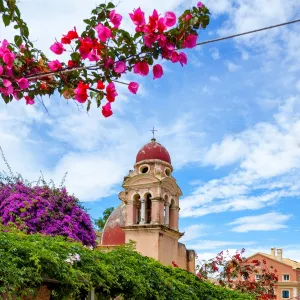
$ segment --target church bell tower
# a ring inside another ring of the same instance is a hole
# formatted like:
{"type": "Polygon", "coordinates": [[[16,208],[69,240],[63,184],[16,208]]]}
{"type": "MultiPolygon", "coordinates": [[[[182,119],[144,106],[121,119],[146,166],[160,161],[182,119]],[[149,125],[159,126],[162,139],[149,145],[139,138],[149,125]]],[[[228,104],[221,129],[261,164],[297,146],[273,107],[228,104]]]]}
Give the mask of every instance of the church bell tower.
{"type": "Polygon", "coordinates": [[[121,227],[125,234],[125,242],[132,240],[136,242],[136,250],[144,255],[155,258],[166,265],[170,265],[174,262],[184,269],[194,272],[195,264],[195,255],[194,251],[188,251],[183,244],[178,243],[178,239],[184,235],[179,232],[178,226],[179,212],[179,199],[182,194],[181,190],[172,174],[173,170],[170,156],[166,148],[159,143],[153,137],[151,141],[141,148],[136,157],[136,161],[134,167],[124,179],[122,186],[125,189],[119,195],[120,200],[124,203],[126,214],[125,221],[125,225],[121,227]]]}

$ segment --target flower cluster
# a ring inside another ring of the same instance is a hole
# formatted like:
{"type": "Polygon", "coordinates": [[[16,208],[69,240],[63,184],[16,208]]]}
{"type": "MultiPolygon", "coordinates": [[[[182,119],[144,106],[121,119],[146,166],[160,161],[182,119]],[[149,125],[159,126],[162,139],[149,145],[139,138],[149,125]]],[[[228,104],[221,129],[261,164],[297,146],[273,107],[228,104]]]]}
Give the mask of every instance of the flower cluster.
{"type": "Polygon", "coordinates": [[[91,219],[86,212],[79,206],[78,201],[75,197],[68,194],[65,188],[59,189],[46,186],[36,186],[32,187],[28,186],[22,182],[6,184],[0,183],[0,219],[4,225],[12,223],[16,225],[18,229],[22,230],[29,234],[37,232],[48,235],[62,235],[80,242],[85,245],[95,246],[96,237],[92,227],[91,219]]]}
{"type": "MultiPolygon", "coordinates": [[[[3,79],[2,80],[2,85],[0,88],[0,93],[5,97],[12,95],[16,100],[20,100],[23,96],[22,91],[28,90],[29,86],[29,81],[24,77],[16,78],[14,75],[14,63],[16,59],[16,55],[12,50],[7,40],[3,40],[0,44],[0,59],[2,62],[2,66],[0,63],[0,75],[3,79]]],[[[25,96],[26,104],[34,104],[34,100],[28,96],[25,96]]],[[[22,50],[20,54],[22,57],[22,50]]],[[[21,50],[23,49],[21,46],[21,50]]]]}
{"type": "Polygon", "coordinates": [[[208,279],[209,275],[213,275],[217,280],[218,284],[233,289],[248,293],[254,296],[259,300],[267,300],[276,299],[274,292],[275,285],[278,280],[276,273],[278,271],[271,266],[267,266],[267,262],[264,258],[262,261],[256,260],[248,260],[242,256],[246,249],[243,249],[230,256],[229,250],[225,253],[221,252],[214,258],[197,266],[198,272],[197,276],[201,279],[208,279]],[[256,273],[260,275],[260,280],[257,281],[255,277],[256,273]]]}
{"type": "Polygon", "coordinates": [[[75,262],[79,262],[80,260],[80,256],[79,254],[75,254],[69,253],[68,258],[64,261],[71,265],[75,264],[73,263],[75,262]]]}
{"type": "Polygon", "coordinates": [[[110,3],[98,5],[92,12],[92,17],[83,21],[87,24],[85,31],[79,34],[75,26],[50,46],[50,50],[57,55],[60,56],[67,51],[71,53],[67,62],[57,59],[50,61],[41,51],[34,48],[28,37],[28,30],[16,8],[7,7],[7,13],[11,18],[8,23],[15,21],[20,28],[21,36],[15,36],[15,43],[9,43],[5,40],[1,43],[0,54],[0,92],[7,104],[14,99],[19,100],[24,97],[27,104],[34,104],[36,95],[50,95],[57,91],[66,99],[73,99],[81,104],[87,103],[87,110],[89,110],[94,99],[97,107],[102,106],[102,113],[105,118],[112,115],[112,104],[118,95],[115,83],[126,84],[130,93],[137,94],[139,87],[139,82],[119,82],[121,77],[131,72],[137,75],[146,76],[152,71],[153,80],[161,78],[164,74],[162,65],[153,61],[160,59],[178,63],[182,66],[187,65],[187,55],[178,49],[195,47],[198,35],[197,30],[201,28],[205,29],[209,22],[209,11],[200,1],[195,7],[188,9],[178,18],[171,10],[161,15],[155,8],[147,20],[144,12],[141,8],[137,8],[129,15],[135,27],[135,33],[131,34],[121,28],[123,18],[116,10],[114,4],[110,3]],[[101,104],[105,97],[108,103],[101,104]]]}

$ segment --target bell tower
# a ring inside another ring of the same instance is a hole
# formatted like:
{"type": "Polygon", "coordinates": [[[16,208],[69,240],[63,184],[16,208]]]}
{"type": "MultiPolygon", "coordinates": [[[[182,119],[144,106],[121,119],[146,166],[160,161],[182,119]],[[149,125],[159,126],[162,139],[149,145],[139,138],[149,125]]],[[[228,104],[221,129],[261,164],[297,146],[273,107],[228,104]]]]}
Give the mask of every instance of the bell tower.
{"type": "Polygon", "coordinates": [[[125,224],[121,227],[125,234],[125,242],[132,240],[136,242],[136,250],[146,256],[152,257],[160,261],[166,265],[170,265],[174,262],[184,269],[194,272],[195,266],[195,253],[191,250],[187,250],[183,244],[178,243],[178,239],[184,235],[179,232],[178,224],[180,204],[179,199],[182,194],[181,190],[172,174],[173,170],[170,156],[166,148],[159,143],[153,137],[150,142],[141,148],[136,157],[136,161],[134,167],[124,179],[122,186],[125,189],[119,195],[119,197],[125,207],[125,224]]]}

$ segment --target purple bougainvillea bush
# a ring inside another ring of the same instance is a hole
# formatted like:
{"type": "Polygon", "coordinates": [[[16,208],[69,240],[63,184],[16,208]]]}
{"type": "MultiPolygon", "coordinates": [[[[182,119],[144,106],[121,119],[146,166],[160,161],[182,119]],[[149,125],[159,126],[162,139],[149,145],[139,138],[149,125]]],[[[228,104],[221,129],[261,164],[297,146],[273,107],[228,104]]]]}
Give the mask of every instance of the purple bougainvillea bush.
{"type": "Polygon", "coordinates": [[[34,233],[40,233],[48,235],[62,235],[80,242],[85,245],[95,246],[95,240],[96,238],[89,215],[81,208],[77,198],[68,194],[65,188],[51,188],[47,185],[39,186],[32,186],[27,184],[23,181],[0,183],[0,217],[3,224],[6,225],[13,223],[19,229],[29,234],[34,233]]]}

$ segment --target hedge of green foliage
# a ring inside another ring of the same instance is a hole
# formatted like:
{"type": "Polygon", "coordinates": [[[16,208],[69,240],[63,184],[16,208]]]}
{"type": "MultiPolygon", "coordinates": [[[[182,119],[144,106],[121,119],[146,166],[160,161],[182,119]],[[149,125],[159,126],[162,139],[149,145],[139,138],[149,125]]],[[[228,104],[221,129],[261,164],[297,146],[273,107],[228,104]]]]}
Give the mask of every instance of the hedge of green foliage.
{"type": "Polygon", "coordinates": [[[0,231],[0,294],[7,293],[19,295],[25,292],[30,293],[37,290],[45,278],[57,279],[60,283],[56,285],[53,291],[54,299],[84,299],[87,291],[93,287],[97,288],[97,299],[112,299],[117,296],[122,295],[124,299],[162,299],[183,300],[187,299],[210,300],[225,300],[229,299],[240,300],[254,300],[251,296],[223,288],[201,280],[196,276],[178,268],[166,267],[154,260],[140,255],[134,251],[132,245],[117,248],[109,252],[102,252],[98,250],[92,250],[76,242],[72,242],[63,237],[53,237],[37,234],[27,235],[21,232],[6,229],[1,226],[0,231]]]}

